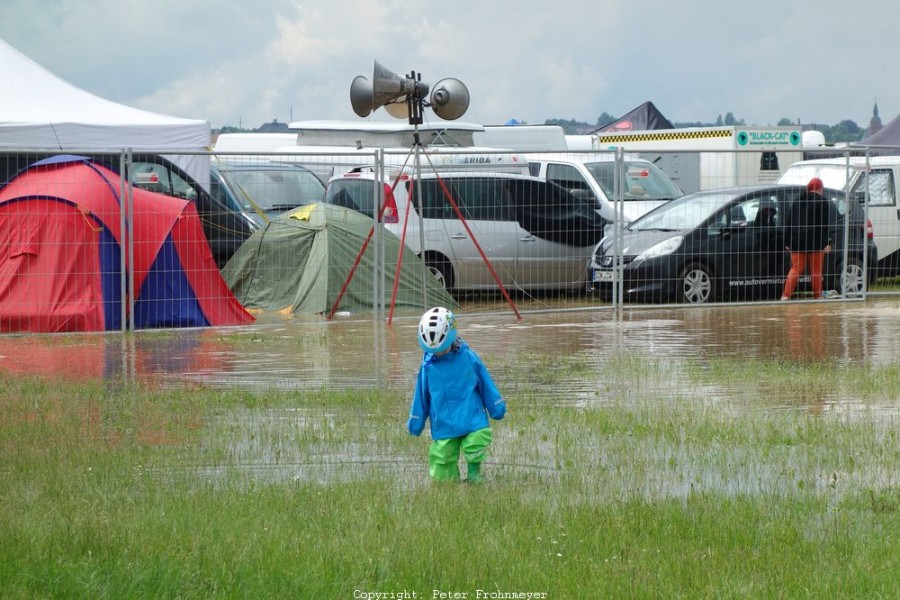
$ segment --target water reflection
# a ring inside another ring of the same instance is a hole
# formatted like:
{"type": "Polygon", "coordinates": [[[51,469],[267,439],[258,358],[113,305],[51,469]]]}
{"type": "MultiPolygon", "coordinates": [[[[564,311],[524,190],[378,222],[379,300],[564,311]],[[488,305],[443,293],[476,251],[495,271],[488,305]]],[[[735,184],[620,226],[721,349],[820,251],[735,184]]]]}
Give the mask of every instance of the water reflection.
{"type": "MultiPolygon", "coordinates": [[[[672,362],[728,356],[808,362],[822,361],[875,365],[897,362],[900,357],[900,302],[883,299],[865,302],[802,302],[686,308],[635,308],[617,312],[605,310],[524,313],[521,321],[508,311],[460,315],[461,335],[492,364],[507,365],[576,356],[588,367],[582,377],[564,382],[570,393],[593,393],[601,376],[599,370],[607,358],[618,355],[644,356],[672,362]],[[598,373],[591,375],[590,366],[597,366],[598,373]]],[[[418,313],[398,313],[390,326],[370,318],[344,318],[328,322],[314,318],[299,319],[276,315],[262,315],[252,327],[145,332],[127,336],[112,334],[0,337],[0,370],[9,373],[29,373],[68,378],[97,378],[138,380],[161,386],[189,383],[255,389],[340,388],[383,386],[411,388],[420,357],[415,335],[418,313]]]]}

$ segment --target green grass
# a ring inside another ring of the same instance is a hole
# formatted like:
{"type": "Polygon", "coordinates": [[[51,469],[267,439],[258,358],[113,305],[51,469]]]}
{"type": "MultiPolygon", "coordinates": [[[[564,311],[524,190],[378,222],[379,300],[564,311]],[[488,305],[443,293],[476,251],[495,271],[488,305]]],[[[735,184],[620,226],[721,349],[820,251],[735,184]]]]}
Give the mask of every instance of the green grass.
{"type": "Polygon", "coordinates": [[[900,277],[889,277],[887,278],[879,278],[874,284],[870,286],[870,291],[877,292],[896,292],[900,291],[900,277]]]}
{"type": "Polygon", "coordinates": [[[544,592],[548,598],[645,597],[649,598],[900,597],[900,559],[896,552],[900,527],[900,434],[893,416],[860,408],[848,414],[787,402],[787,395],[821,384],[839,392],[859,385],[858,400],[896,398],[897,369],[727,359],[687,364],[624,354],[606,362],[607,383],[591,398],[551,405],[528,388],[564,385],[567,378],[590,375],[584,360],[548,359],[528,366],[498,365],[500,389],[511,390],[508,418],[495,424],[495,441],[482,485],[434,485],[427,479],[427,435],[416,439],[404,433],[410,390],[313,391],[307,392],[134,388],[106,383],[0,378],[0,598],[354,598],[354,592],[416,592],[419,598],[433,598],[433,592],[544,592]],[[720,387],[774,396],[754,403],[722,402],[701,392],[720,387]]]}

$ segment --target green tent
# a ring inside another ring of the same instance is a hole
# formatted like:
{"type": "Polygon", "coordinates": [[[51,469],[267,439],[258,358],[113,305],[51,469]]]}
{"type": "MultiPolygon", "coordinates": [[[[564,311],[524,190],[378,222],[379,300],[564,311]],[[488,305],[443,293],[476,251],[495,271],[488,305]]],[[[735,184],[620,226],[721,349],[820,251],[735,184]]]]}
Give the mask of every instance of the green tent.
{"type": "MultiPolygon", "coordinates": [[[[223,268],[224,279],[244,308],[329,315],[368,237],[374,221],[362,213],[331,204],[317,203],[294,209],[271,220],[264,228],[257,231],[242,245],[223,268]]],[[[395,302],[395,308],[414,308],[424,310],[431,306],[439,305],[451,308],[458,305],[437,280],[429,275],[424,277],[427,288],[427,307],[422,289],[423,277],[423,262],[408,248],[403,255],[395,302]]],[[[375,299],[375,240],[373,236],[361,258],[336,310],[358,313],[372,310],[375,299]]],[[[401,241],[390,232],[380,230],[380,237],[384,250],[384,307],[389,308],[394,282],[394,274],[401,241]]]]}

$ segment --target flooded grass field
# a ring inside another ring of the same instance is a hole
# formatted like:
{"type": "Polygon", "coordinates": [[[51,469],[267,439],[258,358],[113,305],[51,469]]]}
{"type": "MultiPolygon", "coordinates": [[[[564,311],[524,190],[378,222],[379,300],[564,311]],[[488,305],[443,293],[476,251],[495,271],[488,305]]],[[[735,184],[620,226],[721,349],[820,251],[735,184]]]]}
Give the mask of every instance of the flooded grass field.
{"type": "Polygon", "coordinates": [[[609,310],[524,311],[522,320],[505,310],[460,313],[460,334],[484,357],[509,405],[508,416],[496,425],[484,486],[435,486],[427,479],[427,439],[406,435],[405,423],[421,352],[414,337],[419,314],[396,315],[392,323],[350,316],[329,322],[262,314],[254,327],[113,335],[17,336],[0,338],[0,571],[0,595],[7,597],[366,597],[365,593],[454,591],[539,592],[550,598],[611,597],[895,597],[899,592],[895,546],[900,514],[900,301],[882,300],[609,310]]]}

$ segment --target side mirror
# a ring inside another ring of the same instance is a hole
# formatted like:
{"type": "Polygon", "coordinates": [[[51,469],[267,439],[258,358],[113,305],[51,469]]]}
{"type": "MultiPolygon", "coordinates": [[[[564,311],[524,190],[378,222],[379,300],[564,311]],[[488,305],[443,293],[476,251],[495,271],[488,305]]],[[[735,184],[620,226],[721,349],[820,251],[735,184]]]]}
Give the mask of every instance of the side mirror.
{"type": "Polygon", "coordinates": [[[583,200],[593,202],[596,200],[592,192],[589,190],[581,188],[575,188],[569,190],[572,195],[577,198],[583,200]]]}

